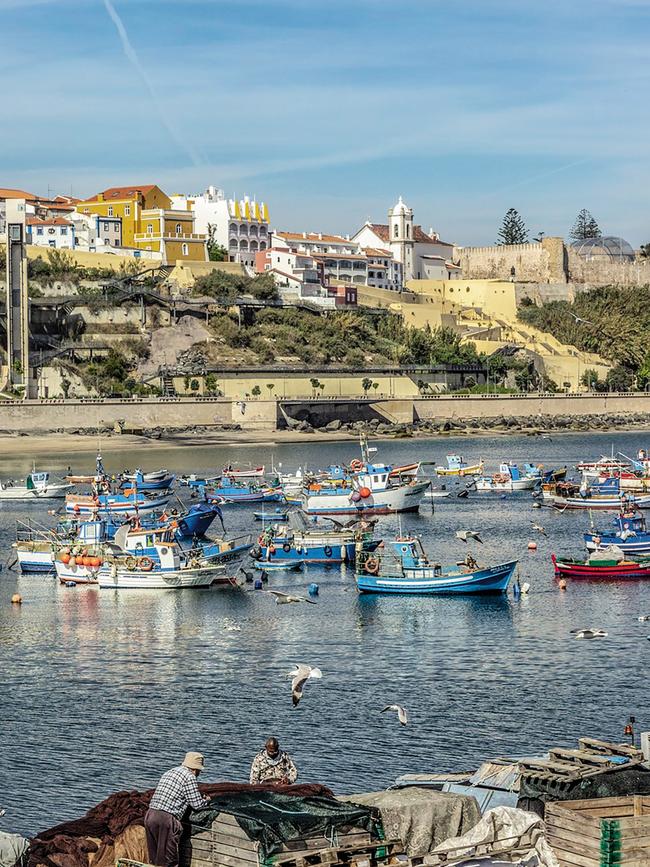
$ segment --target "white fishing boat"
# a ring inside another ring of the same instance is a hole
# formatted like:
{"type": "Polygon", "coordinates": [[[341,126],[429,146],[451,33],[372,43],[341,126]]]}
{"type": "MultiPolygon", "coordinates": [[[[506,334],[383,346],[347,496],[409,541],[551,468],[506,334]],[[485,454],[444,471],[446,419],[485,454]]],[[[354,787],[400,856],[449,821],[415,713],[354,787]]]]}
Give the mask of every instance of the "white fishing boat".
{"type": "Polygon", "coordinates": [[[417,511],[430,482],[413,480],[397,484],[392,483],[390,479],[391,467],[381,464],[367,464],[362,472],[350,479],[330,486],[318,483],[311,483],[303,494],[301,500],[302,509],[308,514],[316,515],[357,514],[384,514],[398,512],[417,511]]]}
{"type": "Polygon", "coordinates": [[[236,467],[231,464],[223,468],[222,475],[229,476],[236,479],[257,478],[263,477],[265,473],[265,467],[264,465],[256,467],[246,468],[236,467]]]}
{"type": "Polygon", "coordinates": [[[533,465],[525,464],[523,474],[516,463],[504,462],[500,464],[499,472],[489,477],[481,477],[475,480],[475,489],[480,492],[510,492],[532,490],[541,480],[541,470],[533,465]]]}
{"type": "Polygon", "coordinates": [[[482,458],[478,463],[468,464],[462,455],[446,455],[447,467],[437,466],[436,469],[437,476],[457,476],[461,477],[469,475],[481,475],[483,472],[484,464],[482,458]]]}
{"type": "Polygon", "coordinates": [[[63,499],[74,485],[67,483],[51,483],[49,472],[37,472],[33,471],[26,478],[23,484],[11,480],[0,484],[0,501],[29,501],[39,499],[63,499]]]}

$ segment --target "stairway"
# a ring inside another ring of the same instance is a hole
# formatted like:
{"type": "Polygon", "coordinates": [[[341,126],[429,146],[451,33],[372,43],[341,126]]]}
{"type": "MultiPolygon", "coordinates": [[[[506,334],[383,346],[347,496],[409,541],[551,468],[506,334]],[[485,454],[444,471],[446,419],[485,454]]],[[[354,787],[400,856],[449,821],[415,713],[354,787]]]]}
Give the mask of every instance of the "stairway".
{"type": "Polygon", "coordinates": [[[172,397],[176,396],[176,393],[172,377],[169,373],[165,373],[162,378],[163,388],[163,395],[168,397],[172,397]]]}

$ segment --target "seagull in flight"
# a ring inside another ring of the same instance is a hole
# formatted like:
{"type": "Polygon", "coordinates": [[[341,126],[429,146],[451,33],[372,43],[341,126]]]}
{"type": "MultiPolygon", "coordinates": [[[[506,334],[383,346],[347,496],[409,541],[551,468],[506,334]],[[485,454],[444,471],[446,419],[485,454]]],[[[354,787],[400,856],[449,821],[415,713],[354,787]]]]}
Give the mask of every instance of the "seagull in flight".
{"type": "Polygon", "coordinates": [[[467,543],[468,539],[473,539],[482,544],[483,544],[482,540],[477,532],[470,530],[458,530],[455,535],[459,539],[466,543],[467,543]]]}
{"type": "Polygon", "coordinates": [[[537,531],[543,535],[543,536],[547,536],[546,529],[542,526],[538,525],[532,521],[530,521],[532,529],[537,531]]]}
{"type": "Polygon", "coordinates": [[[398,720],[401,725],[406,726],[408,722],[408,718],[407,713],[403,706],[396,704],[392,704],[383,708],[381,712],[394,711],[397,713],[398,720]]]}
{"type": "Polygon", "coordinates": [[[571,316],[575,319],[576,323],[582,323],[588,325],[593,325],[593,323],[577,315],[571,311],[568,311],[571,316]]]}
{"type": "Polygon", "coordinates": [[[303,602],[313,604],[317,604],[315,600],[310,598],[287,594],[278,590],[269,589],[271,590],[264,591],[272,594],[275,598],[276,604],[287,604],[303,602]]]}
{"type": "Polygon", "coordinates": [[[305,664],[295,664],[295,669],[286,675],[291,679],[292,700],[294,708],[298,705],[302,697],[304,686],[308,679],[322,679],[322,673],[319,668],[310,666],[305,664]]]}

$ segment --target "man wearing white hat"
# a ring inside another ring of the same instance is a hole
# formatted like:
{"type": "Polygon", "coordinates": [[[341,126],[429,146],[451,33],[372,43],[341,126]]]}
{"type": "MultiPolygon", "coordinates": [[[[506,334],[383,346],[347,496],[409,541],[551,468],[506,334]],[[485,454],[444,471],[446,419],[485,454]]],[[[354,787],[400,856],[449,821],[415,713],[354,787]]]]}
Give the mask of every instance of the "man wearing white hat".
{"type": "Polygon", "coordinates": [[[199,809],[205,807],[209,800],[200,795],[196,778],[204,768],[204,756],[197,752],[188,752],[181,766],[173,768],[162,775],[151,800],[144,822],[150,864],[160,867],[178,867],[179,859],[179,842],[182,831],[181,819],[188,808],[199,809]]]}

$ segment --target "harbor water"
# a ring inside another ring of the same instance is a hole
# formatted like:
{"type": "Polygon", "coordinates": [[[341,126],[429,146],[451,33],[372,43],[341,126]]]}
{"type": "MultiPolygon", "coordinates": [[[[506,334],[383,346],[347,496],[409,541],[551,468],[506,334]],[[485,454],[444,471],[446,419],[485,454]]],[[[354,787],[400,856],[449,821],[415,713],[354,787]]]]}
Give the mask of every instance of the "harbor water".
{"type": "MultiPolygon", "coordinates": [[[[271,586],[304,594],[312,581],[319,584],[318,604],[276,605],[271,594],[257,591],[101,591],[91,587],[62,588],[51,576],[22,576],[10,568],[16,518],[54,525],[51,502],[0,505],[0,735],[0,807],[7,811],[1,828],[30,834],[81,814],[113,791],[154,786],[161,772],[179,762],[186,750],[199,749],[206,755],[205,781],[246,780],[253,756],[269,735],[277,735],[300,769],[300,781],[322,782],[340,793],[384,788],[403,772],[464,771],[489,756],[538,754],[553,745],[572,745],[580,735],[620,740],[630,713],[649,729],[646,680],[650,628],[637,617],[650,611],[650,586],[646,583],[571,583],[564,593],[556,587],[550,552],[580,552],[589,514],[534,509],[530,493],[456,495],[466,484],[447,481],[452,497],[425,503],[418,514],[380,518],[377,531],[387,539],[402,530],[420,534],[429,554],[442,563],[459,561],[469,550],[481,564],[520,558],[520,579],[531,584],[530,594],[520,597],[358,597],[352,569],[310,567],[306,572],[271,574],[271,586]],[[307,683],[301,704],[293,709],[287,674],[296,662],[320,666],[324,679],[307,683]],[[605,628],[609,637],[599,641],[576,641],[569,630],[584,627],[605,628]],[[394,701],[405,705],[411,718],[407,728],[381,709],[394,701]],[[484,544],[465,544],[454,537],[458,528],[480,531],[484,544]],[[9,604],[13,593],[22,594],[23,606],[9,604]],[[544,525],[548,538],[533,530],[530,522],[544,525]]],[[[555,467],[619,451],[631,455],[649,443],[643,433],[600,435],[553,435],[552,439],[521,437],[403,440],[380,443],[377,458],[401,465],[417,459],[442,463],[447,452],[459,451],[470,461],[483,457],[490,471],[507,459],[555,467]]],[[[283,471],[346,461],[358,456],[356,443],[286,445],[281,447],[189,448],[111,453],[109,440],[102,450],[107,471],[166,466],[175,472],[214,471],[233,461],[283,465],[283,471]]],[[[33,463],[56,474],[93,471],[91,454],[32,454],[26,438],[23,459],[0,457],[0,478],[24,476],[33,463]]],[[[251,505],[224,507],[227,533],[259,532],[251,505]]],[[[600,513],[593,520],[605,527],[614,516],[600,513]]]]}

